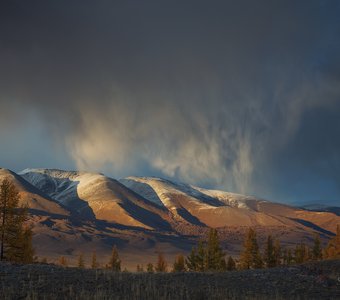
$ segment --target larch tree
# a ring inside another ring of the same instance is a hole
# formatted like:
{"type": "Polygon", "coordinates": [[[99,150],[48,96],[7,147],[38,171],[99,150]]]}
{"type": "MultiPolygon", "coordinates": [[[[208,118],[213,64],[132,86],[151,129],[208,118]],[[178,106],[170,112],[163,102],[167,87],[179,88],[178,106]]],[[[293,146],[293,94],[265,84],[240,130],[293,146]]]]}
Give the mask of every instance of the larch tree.
{"type": "Polygon", "coordinates": [[[283,265],[288,265],[288,251],[287,249],[283,249],[282,253],[283,265]]]}
{"type": "Polygon", "coordinates": [[[115,245],[112,249],[112,251],[110,259],[108,266],[108,268],[112,270],[112,271],[119,272],[121,271],[121,261],[119,257],[118,251],[115,245]]]}
{"type": "Polygon", "coordinates": [[[19,205],[20,196],[16,187],[6,179],[2,181],[0,188],[0,260],[6,260],[21,263],[31,263],[34,259],[34,250],[32,244],[32,231],[30,227],[25,224],[28,217],[28,212],[27,208],[19,205]]]}
{"type": "Polygon", "coordinates": [[[322,258],[322,251],[320,237],[318,234],[315,234],[314,238],[314,242],[312,252],[312,259],[316,261],[321,260],[322,258]]]}
{"type": "Polygon", "coordinates": [[[216,229],[210,229],[208,237],[208,241],[206,246],[205,255],[205,265],[204,270],[211,271],[225,271],[226,267],[225,258],[225,254],[222,249],[218,236],[218,233],[216,229]]]}
{"type": "Polygon", "coordinates": [[[144,272],[144,269],[143,265],[141,265],[137,264],[136,269],[136,271],[140,273],[144,272]]]}
{"type": "Polygon", "coordinates": [[[242,269],[249,269],[262,268],[263,264],[258,245],[255,230],[251,228],[249,228],[248,232],[246,235],[244,243],[244,248],[242,254],[241,252],[240,261],[240,265],[242,269]]]}
{"type": "Polygon", "coordinates": [[[274,251],[274,246],[273,239],[271,235],[270,234],[267,238],[267,239],[264,252],[264,262],[267,268],[271,268],[276,266],[276,261],[274,251]]]}
{"type": "Polygon", "coordinates": [[[206,271],[207,262],[206,255],[206,249],[205,245],[203,241],[199,241],[197,250],[196,259],[196,270],[194,271],[202,272],[206,271]]]}
{"type": "Polygon", "coordinates": [[[288,249],[287,254],[287,264],[290,265],[293,263],[294,259],[292,252],[292,250],[290,249],[288,249]]]}
{"type": "Polygon", "coordinates": [[[93,269],[97,269],[99,266],[98,261],[97,263],[97,258],[95,250],[92,254],[91,264],[91,268],[93,269]]]}
{"type": "Polygon", "coordinates": [[[185,262],[187,269],[192,272],[195,271],[197,271],[197,252],[196,247],[192,247],[190,254],[186,257],[185,262]]]}
{"type": "Polygon", "coordinates": [[[290,249],[285,249],[282,251],[283,255],[282,256],[283,260],[283,264],[285,265],[289,265],[293,263],[294,259],[292,252],[292,250],[290,249]]]}
{"type": "Polygon", "coordinates": [[[85,263],[83,253],[80,253],[78,257],[78,261],[77,266],[79,268],[85,268],[85,263]]]}
{"type": "Polygon", "coordinates": [[[163,255],[161,252],[159,252],[158,257],[157,263],[155,269],[156,272],[167,272],[167,264],[163,255]]]}
{"type": "Polygon", "coordinates": [[[186,271],[185,266],[185,260],[183,255],[181,254],[180,254],[176,256],[175,261],[173,265],[173,272],[184,272],[186,271]]]}
{"type": "Polygon", "coordinates": [[[277,239],[275,239],[273,251],[275,263],[274,262],[274,266],[278,266],[281,265],[282,253],[281,245],[279,240],[277,239]]]}
{"type": "Polygon", "coordinates": [[[229,256],[228,261],[227,259],[227,264],[226,268],[229,272],[230,271],[236,270],[236,265],[235,260],[231,257],[233,256],[229,256]]]}
{"type": "Polygon", "coordinates": [[[35,258],[34,257],[35,251],[33,247],[32,239],[33,235],[32,231],[30,227],[25,227],[22,233],[22,247],[23,251],[22,252],[21,261],[24,263],[29,263],[33,262],[35,258]]]}
{"type": "Polygon", "coordinates": [[[68,265],[66,258],[63,256],[62,255],[59,259],[59,264],[64,267],[67,267],[68,265]]]}
{"type": "Polygon", "coordinates": [[[199,241],[197,247],[193,247],[190,254],[187,257],[185,261],[188,270],[196,272],[215,271],[226,271],[227,265],[225,259],[225,255],[220,244],[218,233],[216,229],[210,229],[208,236],[207,241],[199,241]]]}
{"type": "Polygon", "coordinates": [[[152,263],[148,263],[147,266],[147,272],[150,273],[154,273],[154,267],[152,263]]]}
{"type": "Polygon", "coordinates": [[[186,259],[186,265],[189,271],[196,272],[203,272],[207,270],[208,259],[207,256],[207,247],[203,241],[199,241],[198,244],[197,248],[193,247],[189,255],[186,259]]]}
{"type": "Polygon", "coordinates": [[[297,263],[298,264],[303,262],[303,252],[302,248],[303,249],[301,244],[297,244],[295,247],[294,252],[294,259],[295,263],[297,263]]]}
{"type": "Polygon", "coordinates": [[[296,245],[295,249],[294,256],[295,263],[300,264],[308,261],[309,259],[309,248],[303,243],[299,243],[301,244],[296,245]]]}
{"type": "Polygon", "coordinates": [[[325,258],[330,259],[339,259],[340,257],[340,225],[337,225],[336,234],[329,242],[327,246],[324,250],[324,254],[325,258]]]}

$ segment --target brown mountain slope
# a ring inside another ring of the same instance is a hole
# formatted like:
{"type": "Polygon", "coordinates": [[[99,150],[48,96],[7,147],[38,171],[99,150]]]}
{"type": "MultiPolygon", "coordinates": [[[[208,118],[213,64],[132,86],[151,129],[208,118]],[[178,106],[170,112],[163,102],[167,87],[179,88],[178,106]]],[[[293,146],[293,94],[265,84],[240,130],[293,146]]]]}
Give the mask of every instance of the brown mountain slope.
{"type": "Polygon", "coordinates": [[[178,221],[186,221],[192,224],[214,227],[237,226],[237,225],[248,226],[291,226],[299,227],[301,224],[307,227],[320,227],[323,229],[334,232],[336,225],[340,223],[340,217],[333,213],[329,212],[314,212],[305,210],[282,204],[267,201],[253,197],[213,190],[208,190],[183,184],[178,184],[158,178],[136,177],[130,177],[121,180],[122,183],[151,201],[167,208],[178,221]]]}
{"type": "Polygon", "coordinates": [[[65,215],[69,215],[69,212],[61,206],[48,196],[43,193],[38,189],[25,180],[20,176],[13,172],[7,169],[0,168],[0,183],[5,179],[9,180],[18,189],[20,197],[20,205],[27,205],[30,209],[34,209],[40,211],[55,214],[65,215]]]}
{"type": "Polygon", "coordinates": [[[168,217],[166,210],[146,200],[117,181],[98,173],[78,172],[71,172],[56,170],[51,170],[37,169],[35,170],[25,170],[20,173],[22,177],[64,205],[71,211],[75,211],[84,217],[92,220],[94,219],[107,221],[128,226],[142,227],[148,229],[157,229],[170,230],[171,228],[167,221],[168,217]]]}
{"type": "Polygon", "coordinates": [[[23,202],[28,202],[31,208],[31,218],[34,234],[33,239],[37,255],[55,261],[61,256],[65,256],[71,263],[75,263],[80,252],[89,260],[92,252],[96,250],[100,263],[107,263],[113,244],[118,247],[124,265],[133,271],[137,263],[155,262],[158,251],[162,251],[170,262],[179,253],[187,254],[194,245],[207,234],[209,227],[217,227],[225,250],[229,254],[237,256],[240,252],[244,236],[250,225],[257,230],[259,244],[263,245],[268,233],[281,240],[283,247],[292,247],[301,242],[312,245],[314,233],[319,233],[324,246],[332,235],[330,231],[334,231],[339,221],[339,217],[329,212],[310,211],[246,196],[219,191],[209,190],[156,178],[148,178],[132,177],[118,181],[100,174],[54,170],[24,170],[20,176],[10,171],[0,169],[0,179],[9,178],[14,182],[20,191],[23,202]]]}

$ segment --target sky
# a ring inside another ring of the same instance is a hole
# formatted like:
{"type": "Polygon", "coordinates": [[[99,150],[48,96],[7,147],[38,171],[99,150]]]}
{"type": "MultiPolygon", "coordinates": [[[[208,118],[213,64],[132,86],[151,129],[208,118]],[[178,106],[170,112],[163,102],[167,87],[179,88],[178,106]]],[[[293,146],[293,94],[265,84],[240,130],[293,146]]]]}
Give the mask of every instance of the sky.
{"type": "Polygon", "coordinates": [[[0,5],[0,166],[16,171],[28,168],[50,168],[95,171],[117,178],[128,176],[158,176],[200,186],[253,195],[267,199],[287,203],[302,203],[315,202],[340,206],[340,1],[289,0],[245,1],[104,1],[29,1],[3,0],[0,5]]]}

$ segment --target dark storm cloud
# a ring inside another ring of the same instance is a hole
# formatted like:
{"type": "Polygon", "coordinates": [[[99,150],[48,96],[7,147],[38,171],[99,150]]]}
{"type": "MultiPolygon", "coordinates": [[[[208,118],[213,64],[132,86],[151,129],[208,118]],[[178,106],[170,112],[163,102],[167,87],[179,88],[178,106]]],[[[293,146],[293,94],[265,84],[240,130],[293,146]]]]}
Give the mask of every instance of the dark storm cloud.
{"type": "MultiPolygon", "coordinates": [[[[324,180],[338,182],[340,141],[334,137],[339,133],[340,96],[340,24],[339,20],[340,4],[335,1],[167,1],[65,1],[6,1],[0,11],[0,95],[2,132],[9,132],[12,124],[25,123],[30,111],[41,120],[52,140],[64,145],[79,168],[104,171],[117,176],[132,174],[159,174],[190,182],[272,197],[289,196],[276,182],[289,183],[290,171],[318,174],[324,180]]],[[[340,193],[339,188],[332,193],[337,197],[340,193]]]]}

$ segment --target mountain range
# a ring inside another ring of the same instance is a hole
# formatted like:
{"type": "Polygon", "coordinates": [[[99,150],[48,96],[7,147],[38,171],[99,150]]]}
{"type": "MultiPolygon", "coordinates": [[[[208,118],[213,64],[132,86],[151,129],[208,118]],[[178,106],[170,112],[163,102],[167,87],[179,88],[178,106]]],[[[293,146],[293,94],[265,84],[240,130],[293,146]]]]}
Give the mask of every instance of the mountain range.
{"type": "Polygon", "coordinates": [[[233,255],[238,255],[242,245],[244,233],[250,226],[256,228],[260,245],[269,233],[280,239],[283,245],[290,247],[300,242],[312,243],[314,233],[319,234],[324,244],[334,234],[337,224],[340,224],[339,207],[296,207],[268,201],[254,197],[215,190],[210,190],[186,184],[153,177],[129,177],[117,180],[98,173],[66,171],[51,169],[26,169],[18,173],[5,169],[0,169],[0,182],[6,178],[16,186],[21,196],[21,203],[29,206],[30,218],[29,222],[33,225],[34,236],[33,240],[37,255],[55,261],[60,256],[66,256],[70,262],[75,261],[80,252],[89,258],[91,252],[96,251],[100,262],[105,263],[113,244],[118,247],[125,266],[132,268],[138,263],[146,263],[154,260],[158,252],[163,252],[170,261],[178,253],[186,254],[207,232],[211,228],[217,228],[226,252],[233,255]]]}

